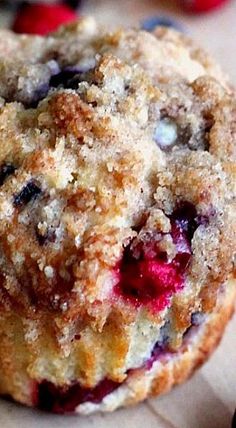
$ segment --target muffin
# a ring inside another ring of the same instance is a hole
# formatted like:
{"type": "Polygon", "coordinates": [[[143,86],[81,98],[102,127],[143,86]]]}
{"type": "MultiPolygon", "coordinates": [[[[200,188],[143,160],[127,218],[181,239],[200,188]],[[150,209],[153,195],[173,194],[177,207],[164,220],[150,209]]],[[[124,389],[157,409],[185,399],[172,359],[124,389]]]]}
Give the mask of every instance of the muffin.
{"type": "Polygon", "coordinates": [[[138,30],[123,30],[107,33],[88,18],[62,28],[47,37],[21,36],[2,30],[0,40],[0,274],[0,393],[21,403],[52,412],[89,414],[98,411],[109,411],[138,402],[149,396],[162,394],[184,381],[206,360],[218,343],[233,311],[236,291],[234,262],[236,243],[235,199],[236,157],[236,104],[234,92],[223,72],[205,52],[197,48],[189,39],[173,30],[158,27],[152,34],[138,30]]]}

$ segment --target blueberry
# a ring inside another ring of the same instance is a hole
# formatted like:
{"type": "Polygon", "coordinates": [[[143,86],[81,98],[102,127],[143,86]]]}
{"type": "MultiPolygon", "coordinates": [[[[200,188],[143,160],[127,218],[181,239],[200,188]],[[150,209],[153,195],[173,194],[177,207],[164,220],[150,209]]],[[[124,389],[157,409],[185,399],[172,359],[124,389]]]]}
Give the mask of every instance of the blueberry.
{"type": "Polygon", "coordinates": [[[205,314],[204,314],[200,312],[196,312],[191,315],[191,325],[194,326],[199,326],[203,323],[205,318],[205,314]]]}
{"type": "Polygon", "coordinates": [[[180,202],[175,210],[171,216],[171,220],[172,224],[174,224],[184,233],[185,233],[190,242],[198,226],[197,219],[197,211],[195,206],[191,203],[187,201],[183,201],[181,202],[180,202]]]}
{"type": "Polygon", "coordinates": [[[27,183],[25,187],[17,194],[14,197],[14,199],[13,203],[15,207],[20,207],[27,204],[31,201],[35,199],[40,195],[41,191],[40,187],[32,180],[31,181],[27,183]]]}
{"type": "MultiPolygon", "coordinates": [[[[48,83],[43,83],[42,85],[37,88],[34,92],[30,101],[27,107],[33,108],[37,108],[38,105],[40,101],[44,99],[48,94],[50,88],[48,83]]],[[[24,104],[26,104],[25,102],[24,104]]]]}
{"type": "Polygon", "coordinates": [[[66,67],[58,73],[51,77],[50,82],[50,86],[56,88],[60,86],[63,87],[68,87],[72,79],[74,79],[76,75],[77,76],[79,77],[79,73],[81,73],[74,67],[66,67]]]}
{"type": "Polygon", "coordinates": [[[42,246],[50,242],[50,243],[55,242],[56,236],[55,230],[53,229],[47,229],[46,233],[41,235],[37,227],[35,230],[36,237],[38,242],[40,246],[42,246]]]}
{"type": "Polygon", "coordinates": [[[67,66],[58,73],[51,77],[49,84],[51,88],[52,87],[55,88],[60,87],[72,89],[77,89],[79,83],[85,80],[87,80],[86,77],[87,77],[86,73],[91,70],[90,66],[88,67],[84,66],[78,67],[80,66],[67,66]]]}
{"type": "Polygon", "coordinates": [[[53,59],[49,60],[46,64],[49,70],[50,70],[51,76],[52,76],[59,73],[60,71],[60,67],[57,61],[53,59]]]}
{"type": "Polygon", "coordinates": [[[177,30],[182,32],[183,31],[182,27],[179,23],[168,17],[162,16],[153,16],[144,20],[141,24],[141,28],[146,31],[151,32],[157,27],[160,26],[168,27],[169,28],[173,28],[177,30]]]}
{"type": "Polygon", "coordinates": [[[46,64],[49,70],[50,75],[47,80],[40,84],[38,88],[36,88],[29,100],[25,99],[20,99],[27,108],[37,108],[39,102],[47,96],[51,88],[64,88],[77,89],[79,83],[83,81],[88,79],[87,72],[94,68],[95,64],[95,60],[92,58],[85,63],[78,66],[66,66],[62,70],[56,60],[49,60],[46,64]]]}
{"type": "Polygon", "coordinates": [[[154,349],[157,347],[163,350],[168,347],[169,338],[170,332],[170,322],[168,321],[161,327],[160,332],[160,337],[157,343],[156,344],[154,349]]]}
{"type": "Polygon", "coordinates": [[[10,163],[5,163],[1,165],[0,170],[0,186],[3,185],[3,184],[8,177],[13,174],[16,168],[10,163]]]}
{"type": "Polygon", "coordinates": [[[54,60],[51,60],[46,63],[50,73],[50,76],[46,82],[41,83],[39,87],[35,90],[30,101],[29,106],[31,108],[35,108],[37,107],[39,102],[47,96],[50,89],[50,85],[49,83],[51,78],[59,73],[60,73],[60,68],[58,63],[54,60]]]}
{"type": "Polygon", "coordinates": [[[184,333],[184,338],[188,337],[191,332],[193,327],[200,327],[198,326],[202,325],[206,318],[206,315],[198,311],[191,314],[191,324],[186,330],[184,333]]]}
{"type": "Polygon", "coordinates": [[[152,367],[154,363],[158,360],[160,356],[167,352],[168,352],[169,336],[170,324],[168,321],[161,327],[160,331],[160,335],[159,339],[155,344],[151,354],[150,358],[146,361],[145,366],[147,370],[151,370],[152,367]]]}

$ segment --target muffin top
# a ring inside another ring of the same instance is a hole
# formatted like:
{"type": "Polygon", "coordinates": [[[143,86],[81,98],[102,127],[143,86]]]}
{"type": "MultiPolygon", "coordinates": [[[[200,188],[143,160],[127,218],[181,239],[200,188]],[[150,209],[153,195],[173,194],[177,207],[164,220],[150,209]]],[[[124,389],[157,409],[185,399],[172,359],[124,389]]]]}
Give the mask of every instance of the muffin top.
{"type": "Polygon", "coordinates": [[[33,319],[52,319],[55,330],[79,321],[80,328],[89,325],[92,330],[100,332],[113,326],[113,333],[122,330],[124,347],[128,328],[141,314],[161,326],[168,315],[177,332],[184,332],[190,323],[191,314],[198,311],[209,312],[214,306],[218,290],[233,273],[233,262],[236,240],[235,204],[236,152],[236,104],[234,94],[224,74],[211,58],[184,36],[170,29],[158,28],[152,34],[138,30],[123,30],[107,33],[88,18],[65,27],[45,38],[19,35],[2,30],[0,40],[0,270],[1,279],[0,300],[2,311],[16,312],[20,316],[33,319]]]}

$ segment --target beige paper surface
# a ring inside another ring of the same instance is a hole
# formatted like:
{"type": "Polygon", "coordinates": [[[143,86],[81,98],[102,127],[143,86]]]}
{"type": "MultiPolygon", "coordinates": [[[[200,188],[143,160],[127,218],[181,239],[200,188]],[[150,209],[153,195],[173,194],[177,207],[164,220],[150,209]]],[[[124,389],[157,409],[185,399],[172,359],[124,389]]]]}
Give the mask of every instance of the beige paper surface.
{"type": "MultiPolygon", "coordinates": [[[[87,418],[75,417],[66,417],[49,415],[0,400],[0,428],[155,428],[229,428],[236,402],[236,316],[228,327],[221,345],[207,364],[189,381],[184,385],[177,388],[168,395],[157,399],[153,399],[131,409],[119,410],[113,414],[92,416],[87,418]]],[[[233,0],[221,11],[201,17],[190,17],[179,14],[175,7],[170,5],[175,3],[162,0],[84,0],[83,13],[93,13],[100,21],[109,26],[137,24],[141,20],[154,14],[163,14],[171,10],[184,25],[191,34],[210,50],[221,63],[230,75],[232,80],[236,83],[235,25],[236,19],[236,2],[233,0]]],[[[0,12],[0,25],[6,25],[10,16],[6,13],[0,12]]]]}

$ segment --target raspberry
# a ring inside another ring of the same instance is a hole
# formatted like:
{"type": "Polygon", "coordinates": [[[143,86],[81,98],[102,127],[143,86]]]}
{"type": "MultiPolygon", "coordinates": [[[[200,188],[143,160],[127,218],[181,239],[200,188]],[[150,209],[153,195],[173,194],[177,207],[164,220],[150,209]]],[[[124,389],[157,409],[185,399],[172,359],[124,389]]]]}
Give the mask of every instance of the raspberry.
{"type": "Polygon", "coordinates": [[[194,233],[198,226],[196,209],[190,202],[182,202],[176,209],[170,217],[171,225],[171,235],[177,251],[175,258],[169,263],[166,255],[158,250],[152,242],[148,243],[145,247],[140,242],[139,255],[133,253],[132,243],[126,248],[120,268],[119,272],[120,280],[116,292],[135,304],[136,306],[145,305],[151,306],[152,310],[156,312],[163,310],[168,304],[172,295],[184,287],[185,277],[185,272],[187,268],[192,254],[191,247],[191,241],[194,233]]]}
{"type": "Polygon", "coordinates": [[[175,292],[182,288],[183,282],[182,275],[178,271],[174,263],[168,263],[161,260],[146,260],[138,261],[134,260],[124,264],[121,269],[121,281],[119,286],[123,292],[123,295],[127,297],[137,304],[147,304],[152,303],[152,307],[157,311],[162,310],[168,304],[170,296],[175,292]]]}
{"type": "Polygon", "coordinates": [[[182,0],[183,5],[186,10],[191,12],[195,12],[198,13],[210,11],[210,10],[218,7],[224,4],[228,0],[182,0]]]}
{"type": "Polygon", "coordinates": [[[52,5],[40,3],[37,4],[25,5],[21,7],[16,17],[12,27],[13,31],[17,33],[36,34],[41,35],[45,35],[50,32],[56,30],[60,25],[71,22],[77,18],[76,13],[69,7],[65,5],[59,4],[52,5]]]}

